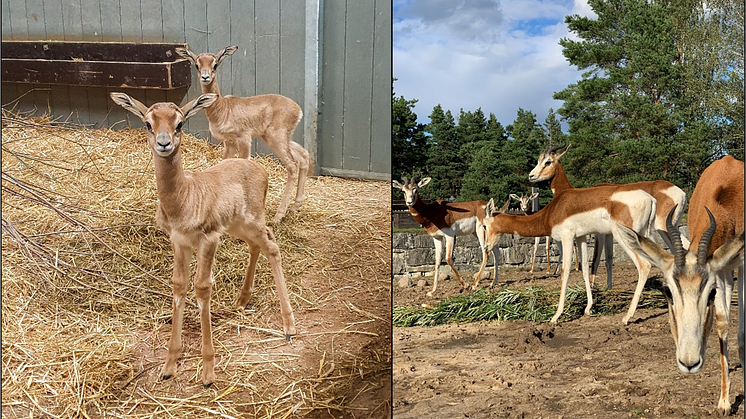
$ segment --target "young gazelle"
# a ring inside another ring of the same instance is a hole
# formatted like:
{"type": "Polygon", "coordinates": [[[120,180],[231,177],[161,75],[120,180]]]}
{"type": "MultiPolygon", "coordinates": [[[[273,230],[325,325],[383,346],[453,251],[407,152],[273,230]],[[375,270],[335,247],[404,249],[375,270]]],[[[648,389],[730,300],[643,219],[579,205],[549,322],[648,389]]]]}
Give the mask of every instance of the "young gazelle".
{"type": "MultiPolygon", "coordinates": [[[[426,185],[431,181],[430,177],[423,178],[418,183],[414,177],[409,181],[406,177],[402,177],[403,185],[394,179],[392,183],[393,187],[402,190],[405,196],[405,201],[414,219],[424,227],[433,240],[435,247],[435,262],[433,286],[426,296],[431,297],[437,288],[438,278],[444,243],[446,254],[446,261],[463,287],[467,287],[451,261],[456,236],[476,234],[482,249],[484,249],[484,227],[482,222],[486,201],[450,202],[439,200],[426,204],[419,197],[418,190],[426,185]]],[[[493,252],[495,264],[493,270],[493,285],[497,275],[498,252],[495,248],[493,252]]],[[[483,258],[482,267],[484,267],[489,256],[489,252],[483,252],[483,258]]],[[[479,279],[478,274],[472,287],[476,289],[479,279]]]]}
{"type": "MultiPolygon", "coordinates": [[[[656,199],[657,205],[654,228],[667,246],[671,249],[671,241],[665,225],[665,220],[668,213],[674,208],[673,224],[677,225],[684,212],[687,201],[686,193],[671,182],[659,180],[626,184],[602,184],[596,186],[615,186],[621,188],[618,190],[641,190],[648,193],[656,199]]],[[[550,187],[555,195],[569,189],[573,188],[568,179],[560,160],[569,150],[570,145],[550,148],[540,155],[536,167],[529,173],[529,181],[534,182],[550,180],[550,187]]],[[[593,285],[600,261],[601,251],[603,248],[606,255],[607,288],[612,288],[613,237],[608,234],[595,234],[596,241],[590,275],[591,285],[593,285]]],[[[644,281],[638,283],[630,307],[629,316],[623,319],[624,324],[628,323],[635,310],[645,285],[644,281]]],[[[688,247],[688,240],[682,236],[683,244],[688,247]]]]}
{"type": "MultiPolygon", "coordinates": [[[[509,197],[518,201],[521,209],[525,215],[530,215],[534,213],[533,209],[530,202],[537,197],[539,193],[534,193],[530,195],[523,195],[510,194],[509,197]]],[[[534,245],[532,253],[531,264],[529,273],[533,273],[534,269],[534,264],[537,250],[540,243],[541,237],[535,237],[534,245]]],[[[546,242],[547,272],[548,274],[550,271],[550,258],[551,236],[546,236],[545,238],[546,242]]]]}
{"type": "Polygon", "coordinates": [[[224,58],[234,53],[239,47],[229,46],[221,50],[215,55],[208,53],[197,55],[187,49],[175,48],[176,53],[192,62],[198,70],[202,93],[213,93],[217,95],[217,100],[204,110],[208,119],[210,132],[216,140],[225,143],[223,158],[232,158],[237,153],[239,158],[248,158],[252,139],[260,136],[272,150],[288,172],[288,179],[274,220],[275,224],[284,217],[287,211],[298,211],[304,200],[304,189],[309,167],[309,154],[301,145],[291,140],[294,129],[303,117],[303,112],[298,104],[285,96],[274,94],[269,94],[247,97],[221,96],[217,80],[217,69],[224,58]],[[294,204],[289,208],[292,190],[297,184],[297,190],[294,204]]]}
{"type": "MultiPolygon", "coordinates": [[[[613,186],[599,186],[585,189],[569,189],[557,194],[549,204],[535,214],[524,216],[504,214],[495,208],[494,201],[490,200],[485,210],[484,224],[486,229],[485,252],[492,250],[504,234],[516,234],[526,237],[534,237],[551,235],[554,240],[561,241],[563,249],[572,249],[573,239],[578,246],[587,297],[586,315],[590,315],[593,302],[589,278],[586,235],[595,233],[612,234],[616,236],[616,222],[629,226],[635,231],[644,235],[648,235],[654,220],[656,208],[656,200],[646,192],[638,190],[626,191],[613,186]]],[[[558,309],[550,322],[556,323],[563,311],[566,290],[572,262],[572,251],[563,252],[562,263],[562,279],[558,309]]],[[[638,256],[627,247],[621,246],[635,263],[639,274],[638,283],[646,279],[651,266],[646,260],[638,256]]]]}
{"type": "Polygon", "coordinates": [[[709,165],[701,175],[690,200],[688,216],[691,244],[698,244],[696,249],[682,245],[678,231],[671,221],[674,210],[669,213],[667,224],[673,245],[671,254],[652,241],[620,226],[621,238],[626,245],[661,269],[665,278],[664,292],[668,301],[671,330],[676,346],[676,357],[678,368],[685,373],[696,373],[700,371],[705,359],[706,342],[714,317],[715,327],[719,340],[721,368],[721,389],[718,405],[719,412],[723,415],[729,415],[731,411],[729,396],[728,333],[731,300],[734,284],[731,271],[737,268],[739,288],[738,309],[739,315],[738,342],[741,365],[745,365],[744,354],[744,322],[743,317],[744,265],[743,251],[744,245],[744,164],[729,155],[709,165]]]}
{"type": "Polygon", "coordinates": [[[268,188],[268,176],[260,165],[248,159],[227,159],[197,174],[183,170],[181,158],[181,129],[184,122],[201,109],[209,106],[217,99],[215,94],[202,95],[181,108],[172,103],[156,103],[149,108],[124,93],[110,93],[114,101],[140,118],[148,128],[148,141],[153,158],[159,202],[156,214],[156,223],[170,238],[174,254],[173,278],[173,317],[167,357],[161,378],[167,379],[175,374],[177,360],[182,349],[181,336],[190,262],[195,247],[197,251],[197,265],[194,281],[194,288],[200,315],[202,337],[203,385],[208,388],[215,379],[214,367],[215,363],[211,329],[210,300],[212,285],[212,267],[221,235],[227,233],[248,243],[250,257],[245,276],[236,304],[239,309],[245,307],[251,295],[255,270],[260,251],[265,254],[270,264],[280,302],[284,333],[288,339],[296,333],[293,312],[289,302],[282,267],[280,252],[272,231],[265,223],[265,201],[268,188]]]}

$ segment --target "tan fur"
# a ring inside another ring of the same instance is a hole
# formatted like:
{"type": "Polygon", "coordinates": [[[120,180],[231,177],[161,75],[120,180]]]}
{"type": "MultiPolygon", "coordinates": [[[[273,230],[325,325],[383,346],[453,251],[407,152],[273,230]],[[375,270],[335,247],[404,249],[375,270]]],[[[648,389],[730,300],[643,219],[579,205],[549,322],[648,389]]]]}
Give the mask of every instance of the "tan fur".
{"type": "MultiPolygon", "coordinates": [[[[530,195],[522,195],[510,194],[510,198],[514,199],[518,201],[521,209],[525,215],[530,215],[534,213],[531,202],[539,193],[534,193],[530,195]]],[[[547,260],[547,266],[546,273],[549,273],[551,268],[550,254],[551,244],[551,236],[545,236],[545,252],[547,260]]],[[[533,273],[534,271],[535,259],[538,247],[540,243],[541,237],[536,237],[534,242],[529,273],[533,273]]]]}
{"type": "Polygon", "coordinates": [[[216,96],[210,94],[201,96],[180,109],[173,103],[157,103],[148,108],[123,93],[110,93],[113,100],[141,118],[149,128],[149,143],[153,157],[159,202],[156,215],[157,225],[168,234],[174,251],[173,284],[173,317],[167,357],[162,376],[167,379],[174,375],[182,347],[181,334],[190,263],[194,249],[197,250],[197,267],[194,279],[194,286],[200,317],[202,335],[203,385],[208,386],[214,381],[214,350],[211,333],[210,298],[212,286],[212,267],[221,235],[227,233],[248,243],[250,258],[241,290],[237,299],[237,307],[242,310],[250,299],[257,260],[261,250],[269,261],[280,301],[283,328],[287,337],[296,333],[293,313],[289,301],[282,269],[281,256],[272,231],[265,223],[265,203],[269,179],[263,168],[253,161],[244,159],[227,159],[199,173],[183,170],[180,145],[182,132],[177,127],[198,110],[211,104],[216,96]]]}
{"type": "Polygon", "coordinates": [[[234,46],[222,49],[217,55],[206,53],[196,55],[187,49],[176,48],[176,52],[183,57],[188,59],[197,67],[202,93],[217,93],[218,98],[213,105],[205,109],[211,133],[216,140],[225,143],[224,158],[232,158],[237,154],[239,158],[249,158],[251,142],[253,138],[261,137],[282,163],[288,172],[288,179],[274,221],[276,223],[281,221],[288,211],[293,212],[300,208],[305,198],[304,188],[310,164],[309,154],[301,145],[291,140],[293,132],[303,115],[301,108],[296,102],[282,95],[270,94],[247,97],[221,96],[217,80],[217,68],[225,57],[234,53],[238,48],[234,46]],[[297,184],[297,189],[294,204],[290,206],[292,190],[297,184]]]}

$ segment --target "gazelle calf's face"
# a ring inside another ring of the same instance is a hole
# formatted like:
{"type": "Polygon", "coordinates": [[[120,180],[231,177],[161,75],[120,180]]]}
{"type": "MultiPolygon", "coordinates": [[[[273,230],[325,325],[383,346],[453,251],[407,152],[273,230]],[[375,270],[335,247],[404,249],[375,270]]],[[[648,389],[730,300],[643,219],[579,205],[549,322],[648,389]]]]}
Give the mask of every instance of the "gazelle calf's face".
{"type": "Polygon", "coordinates": [[[530,212],[531,206],[531,202],[534,198],[538,196],[538,193],[535,193],[528,196],[523,195],[519,196],[515,194],[510,194],[509,197],[518,201],[519,201],[520,209],[525,213],[530,212]]]}
{"type": "Polygon", "coordinates": [[[218,67],[224,58],[234,53],[239,48],[236,46],[231,46],[221,49],[217,54],[205,53],[197,55],[187,49],[176,47],[175,52],[179,55],[189,60],[196,68],[199,75],[200,84],[208,85],[215,81],[218,67]]]}

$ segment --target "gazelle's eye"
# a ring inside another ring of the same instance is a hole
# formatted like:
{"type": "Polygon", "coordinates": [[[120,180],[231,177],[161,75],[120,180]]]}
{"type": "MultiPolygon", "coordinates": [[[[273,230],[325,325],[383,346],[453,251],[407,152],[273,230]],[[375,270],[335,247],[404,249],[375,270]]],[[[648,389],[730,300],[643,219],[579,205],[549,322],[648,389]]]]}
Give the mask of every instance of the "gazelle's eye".
{"type": "Polygon", "coordinates": [[[179,122],[175,129],[176,132],[180,132],[182,128],[183,124],[183,122],[179,122]]]}
{"type": "Polygon", "coordinates": [[[152,132],[152,127],[150,123],[146,121],[146,128],[150,131],[152,132]]]}

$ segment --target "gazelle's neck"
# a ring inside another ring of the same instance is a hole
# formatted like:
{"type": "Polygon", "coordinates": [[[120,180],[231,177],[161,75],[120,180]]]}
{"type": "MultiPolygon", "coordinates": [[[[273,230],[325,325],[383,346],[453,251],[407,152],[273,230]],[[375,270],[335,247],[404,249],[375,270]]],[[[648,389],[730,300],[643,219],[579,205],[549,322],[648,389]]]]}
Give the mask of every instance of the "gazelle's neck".
{"type": "Polygon", "coordinates": [[[180,148],[171,155],[167,157],[158,156],[153,150],[154,166],[156,178],[157,192],[159,200],[159,206],[168,213],[174,213],[175,209],[178,213],[179,204],[185,200],[181,197],[186,179],[182,164],[180,148]]]}
{"type": "Polygon", "coordinates": [[[561,192],[565,190],[573,188],[568,179],[565,171],[561,163],[557,161],[557,165],[555,169],[555,173],[551,181],[550,186],[554,195],[556,195],[561,192]]]}
{"type": "Polygon", "coordinates": [[[521,215],[499,214],[495,216],[496,224],[494,224],[496,232],[507,234],[517,234],[524,237],[534,237],[547,236],[551,235],[551,227],[548,222],[546,207],[545,208],[533,214],[520,216],[521,215]]]}
{"type": "Polygon", "coordinates": [[[220,97],[220,93],[219,86],[216,77],[211,83],[207,84],[200,83],[202,94],[210,93],[214,93],[220,97]]]}

